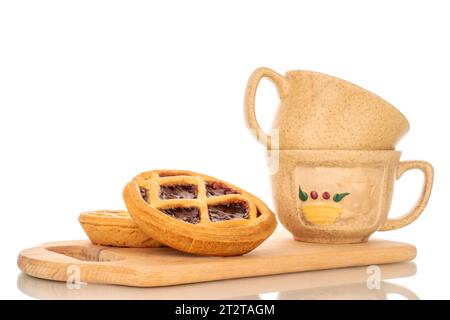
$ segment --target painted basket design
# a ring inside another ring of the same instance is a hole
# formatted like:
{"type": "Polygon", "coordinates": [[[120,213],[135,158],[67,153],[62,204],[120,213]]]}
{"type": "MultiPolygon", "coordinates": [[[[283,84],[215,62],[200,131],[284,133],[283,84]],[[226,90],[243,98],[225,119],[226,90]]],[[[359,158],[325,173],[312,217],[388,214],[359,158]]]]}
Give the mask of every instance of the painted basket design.
{"type": "Polygon", "coordinates": [[[311,191],[309,195],[299,185],[299,198],[304,204],[301,209],[303,217],[310,223],[316,225],[331,225],[337,222],[343,211],[343,208],[340,202],[351,193],[346,192],[334,194],[332,198],[328,191],[323,192],[319,200],[319,194],[315,191],[311,191]]]}

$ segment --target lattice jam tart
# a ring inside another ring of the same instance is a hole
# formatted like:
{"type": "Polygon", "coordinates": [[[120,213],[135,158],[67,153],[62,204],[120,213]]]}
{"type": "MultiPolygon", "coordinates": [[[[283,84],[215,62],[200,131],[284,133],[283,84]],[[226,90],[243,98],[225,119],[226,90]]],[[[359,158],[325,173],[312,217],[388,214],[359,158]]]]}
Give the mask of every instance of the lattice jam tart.
{"type": "Polygon", "coordinates": [[[90,211],[81,213],[79,217],[79,221],[81,225],[91,242],[95,244],[120,247],[159,247],[163,245],[152,238],[145,233],[141,231],[131,218],[128,212],[116,210],[99,210],[97,211],[90,211]]]}
{"type": "Polygon", "coordinates": [[[126,206],[136,224],[146,233],[158,241],[171,247],[184,252],[206,255],[228,256],[244,254],[254,249],[273,233],[277,224],[275,216],[261,200],[240,188],[218,179],[194,172],[174,170],[154,170],[137,175],[125,188],[123,194],[126,206]]]}

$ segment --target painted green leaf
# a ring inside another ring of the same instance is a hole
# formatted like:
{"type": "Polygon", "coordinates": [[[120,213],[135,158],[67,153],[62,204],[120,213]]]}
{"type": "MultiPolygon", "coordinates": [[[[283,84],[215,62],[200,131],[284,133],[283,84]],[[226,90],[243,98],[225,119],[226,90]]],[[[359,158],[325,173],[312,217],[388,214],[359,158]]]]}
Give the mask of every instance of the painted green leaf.
{"type": "Polygon", "coordinates": [[[333,196],[333,200],[336,202],[339,202],[344,198],[350,194],[351,193],[345,192],[347,193],[338,193],[333,196]]]}
{"type": "Polygon", "coordinates": [[[308,199],[308,194],[302,190],[300,186],[299,187],[299,197],[301,201],[307,201],[308,199]]]}

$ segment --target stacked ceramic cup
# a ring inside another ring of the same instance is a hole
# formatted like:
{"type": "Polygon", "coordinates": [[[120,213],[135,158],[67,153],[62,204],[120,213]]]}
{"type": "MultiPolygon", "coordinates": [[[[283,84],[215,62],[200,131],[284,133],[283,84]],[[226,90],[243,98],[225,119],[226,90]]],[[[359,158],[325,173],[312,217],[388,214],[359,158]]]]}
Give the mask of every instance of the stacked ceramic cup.
{"type": "Polygon", "coordinates": [[[247,124],[259,141],[267,147],[271,167],[276,169],[271,172],[272,190],[275,208],[281,223],[300,241],[324,243],[355,243],[367,241],[371,234],[378,230],[393,230],[408,225],[422,213],[430,196],[433,180],[433,168],[429,163],[422,161],[400,161],[401,152],[395,150],[396,145],[409,129],[409,122],[395,107],[371,92],[346,81],[321,73],[306,71],[290,71],[283,76],[268,68],[258,68],[251,76],[248,82],[245,98],[245,114],[247,124]],[[406,215],[393,219],[387,218],[391,203],[394,183],[406,170],[419,169],[425,176],[423,188],[419,199],[413,208],[406,215]],[[255,108],[255,96],[260,80],[266,77],[276,85],[281,102],[270,135],[263,132],[256,119],[255,108]]]}

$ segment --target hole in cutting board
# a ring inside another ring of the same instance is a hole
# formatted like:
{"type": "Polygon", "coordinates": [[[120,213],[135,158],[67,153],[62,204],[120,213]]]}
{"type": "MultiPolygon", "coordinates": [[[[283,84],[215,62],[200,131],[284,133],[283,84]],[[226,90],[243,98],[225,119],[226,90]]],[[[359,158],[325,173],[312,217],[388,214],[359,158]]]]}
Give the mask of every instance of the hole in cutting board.
{"type": "Polygon", "coordinates": [[[102,248],[91,247],[79,246],[56,246],[54,247],[49,247],[45,249],[52,252],[53,252],[73,258],[82,261],[98,262],[102,262],[119,261],[125,258],[120,257],[113,253],[109,252],[102,248]]]}

